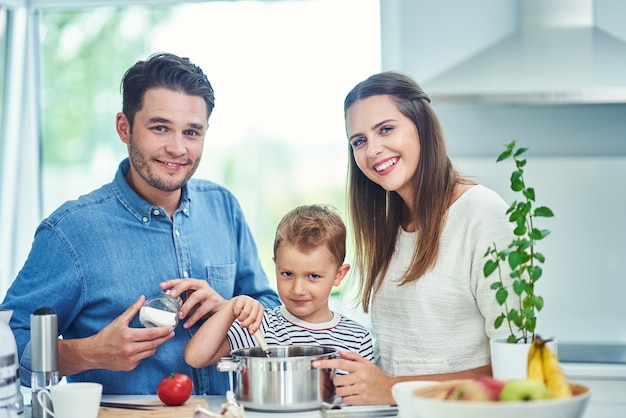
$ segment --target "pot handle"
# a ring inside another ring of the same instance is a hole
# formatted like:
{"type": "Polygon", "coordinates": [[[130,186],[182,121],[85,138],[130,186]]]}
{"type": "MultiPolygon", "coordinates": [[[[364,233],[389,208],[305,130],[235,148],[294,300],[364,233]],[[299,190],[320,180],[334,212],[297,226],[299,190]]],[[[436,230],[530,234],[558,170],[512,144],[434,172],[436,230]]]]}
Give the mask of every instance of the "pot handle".
{"type": "MultiPolygon", "coordinates": [[[[340,354],[337,352],[335,352],[312,360],[311,363],[313,363],[313,361],[318,360],[322,358],[331,359],[336,359],[341,358],[340,354]]],[[[327,369],[325,370],[329,370],[329,375],[332,381],[336,375],[336,369],[332,368],[333,369],[327,369]]]]}
{"type": "Polygon", "coordinates": [[[217,365],[217,370],[221,372],[231,372],[238,371],[239,369],[239,362],[233,358],[231,357],[224,357],[222,358],[221,358],[217,365]]]}

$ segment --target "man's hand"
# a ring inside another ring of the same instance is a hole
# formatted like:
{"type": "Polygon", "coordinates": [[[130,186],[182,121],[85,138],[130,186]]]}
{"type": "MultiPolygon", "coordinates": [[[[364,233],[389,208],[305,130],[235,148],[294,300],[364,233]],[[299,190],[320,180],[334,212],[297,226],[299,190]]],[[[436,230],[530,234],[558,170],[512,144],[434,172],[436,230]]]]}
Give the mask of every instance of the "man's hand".
{"type": "Polygon", "coordinates": [[[174,335],[173,327],[137,328],[130,328],[129,325],[131,321],[139,312],[146,298],[142,296],[126,310],[126,311],[95,335],[81,339],[59,340],[58,352],[59,358],[59,370],[61,375],[71,375],[87,370],[99,368],[118,371],[129,371],[134,369],[140,361],[155,354],[158,347],[165,342],[171,339],[174,335]]]}
{"type": "Polygon", "coordinates": [[[219,310],[226,302],[208,283],[206,280],[194,279],[173,279],[161,283],[159,286],[165,290],[170,288],[170,296],[176,297],[186,293],[186,298],[179,313],[179,320],[186,319],[182,326],[188,328],[194,325],[198,321],[206,318],[211,314],[219,310]]]}

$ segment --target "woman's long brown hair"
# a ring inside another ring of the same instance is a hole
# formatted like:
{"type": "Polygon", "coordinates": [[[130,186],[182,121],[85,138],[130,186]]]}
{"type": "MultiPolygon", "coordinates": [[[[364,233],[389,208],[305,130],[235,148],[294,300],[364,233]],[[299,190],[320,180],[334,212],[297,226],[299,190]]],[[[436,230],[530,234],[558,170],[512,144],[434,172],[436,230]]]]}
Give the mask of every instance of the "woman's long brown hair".
{"type": "MultiPolygon", "coordinates": [[[[409,77],[395,72],[383,72],[372,76],[356,85],[346,97],[344,104],[344,115],[355,102],[376,95],[388,95],[393,98],[401,113],[410,119],[416,126],[420,142],[420,155],[417,169],[413,179],[415,187],[414,211],[410,216],[415,226],[419,244],[414,250],[412,260],[402,280],[402,284],[418,279],[437,262],[440,238],[448,208],[452,201],[455,185],[463,180],[454,168],[446,152],[443,133],[436,115],[430,105],[430,99],[416,82],[409,77]]],[[[368,312],[373,295],[380,286],[389,266],[393,254],[398,233],[406,206],[397,192],[388,192],[365,176],[356,164],[351,146],[349,145],[348,185],[347,189],[349,218],[354,232],[355,248],[355,266],[360,278],[358,296],[364,311],[368,312]]]]}

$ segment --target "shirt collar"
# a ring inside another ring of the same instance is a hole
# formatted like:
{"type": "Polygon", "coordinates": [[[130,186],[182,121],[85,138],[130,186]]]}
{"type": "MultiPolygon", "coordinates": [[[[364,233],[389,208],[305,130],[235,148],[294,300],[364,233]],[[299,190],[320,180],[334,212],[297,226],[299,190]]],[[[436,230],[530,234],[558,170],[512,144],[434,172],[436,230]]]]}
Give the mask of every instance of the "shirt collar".
{"type": "Polygon", "coordinates": [[[330,321],[321,323],[312,323],[302,320],[291,313],[287,309],[283,304],[279,307],[281,313],[285,320],[293,324],[301,327],[306,329],[318,331],[324,330],[331,329],[337,326],[341,320],[341,315],[333,311],[333,317],[330,321]]]}
{"type": "MultiPolygon", "coordinates": [[[[120,162],[112,184],[113,193],[123,206],[135,217],[143,223],[149,223],[152,217],[165,214],[165,211],[161,208],[152,204],[144,199],[134,191],[126,181],[125,174],[129,171],[130,167],[129,157],[127,157],[120,162]]],[[[181,198],[177,211],[189,216],[190,212],[189,208],[191,199],[189,198],[188,184],[185,184],[182,189],[181,198]]]]}

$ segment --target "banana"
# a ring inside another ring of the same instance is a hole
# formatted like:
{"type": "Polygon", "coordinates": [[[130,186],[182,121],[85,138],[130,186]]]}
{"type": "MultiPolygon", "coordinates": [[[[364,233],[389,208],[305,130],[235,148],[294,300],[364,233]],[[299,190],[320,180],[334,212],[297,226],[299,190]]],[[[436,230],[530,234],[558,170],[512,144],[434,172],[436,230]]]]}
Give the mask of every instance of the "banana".
{"type": "Polygon", "coordinates": [[[565,375],[562,369],[558,358],[555,352],[543,344],[542,354],[543,372],[546,385],[550,391],[553,398],[568,398],[572,396],[572,391],[565,375]]]}
{"type": "Polygon", "coordinates": [[[528,356],[527,373],[529,379],[537,381],[544,384],[546,383],[546,381],[543,369],[543,351],[545,347],[543,341],[539,338],[535,338],[531,344],[529,350],[528,356]]]}

